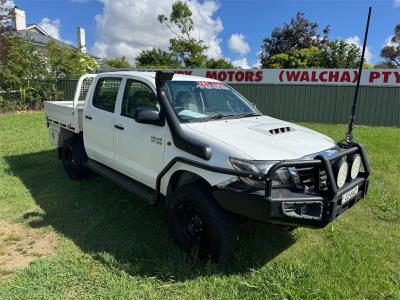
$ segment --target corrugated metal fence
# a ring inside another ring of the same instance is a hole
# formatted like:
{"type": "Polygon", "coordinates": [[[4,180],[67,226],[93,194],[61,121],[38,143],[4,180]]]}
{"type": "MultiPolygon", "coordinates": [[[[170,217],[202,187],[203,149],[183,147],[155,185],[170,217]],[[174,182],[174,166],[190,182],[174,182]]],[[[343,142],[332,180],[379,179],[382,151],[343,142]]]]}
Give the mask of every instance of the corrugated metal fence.
{"type": "MultiPolygon", "coordinates": [[[[271,116],[291,121],[306,121],[326,123],[347,123],[349,119],[352,102],[354,94],[354,87],[348,86],[295,85],[265,85],[243,84],[234,84],[233,87],[251,101],[255,103],[260,110],[264,113],[271,116]]],[[[400,88],[396,87],[383,87],[361,86],[359,95],[356,122],[359,124],[385,126],[400,126],[400,88]]]]}
{"type": "MultiPolygon", "coordinates": [[[[354,93],[354,87],[334,85],[327,86],[319,85],[299,85],[251,84],[230,84],[234,88],[255,104],[265,114],[278,118],[290,121],[305,121],[325,123],[347,123],[349,118],[352,101],[354,93]]],[[[356,121],[358,124],[382,126],[400,126],[400,88],[394,87],[361,86],[360,91],[356,121]]],[[[77,81],[73,80],[64,80],[59,83],[59,89],[64,91],[64,99],[69,100],[73,98],[77,81]]]]}
{"type": "Polygon", "coordinates": [[[72,100],[74,97],[74,95],[78,81],[79,80],[60,80],[58,83],[58,88],[61,92],[62,90],[64,94],[63,96],[64,100],[72,100]]]}

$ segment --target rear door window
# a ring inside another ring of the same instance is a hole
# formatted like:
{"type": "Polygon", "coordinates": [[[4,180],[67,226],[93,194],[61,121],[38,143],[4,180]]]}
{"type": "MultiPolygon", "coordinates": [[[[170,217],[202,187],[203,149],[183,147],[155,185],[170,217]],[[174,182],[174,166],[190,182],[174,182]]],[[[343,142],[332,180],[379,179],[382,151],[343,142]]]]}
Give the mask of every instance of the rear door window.
{"type": "Polygon", "coordinates": [[[98,80],[94,94],[93,99],[93,106],[99,109],[107,111],[113,113],[114,111],[118,93],[121,84],[122,78],[102,78],[98,80]]]}

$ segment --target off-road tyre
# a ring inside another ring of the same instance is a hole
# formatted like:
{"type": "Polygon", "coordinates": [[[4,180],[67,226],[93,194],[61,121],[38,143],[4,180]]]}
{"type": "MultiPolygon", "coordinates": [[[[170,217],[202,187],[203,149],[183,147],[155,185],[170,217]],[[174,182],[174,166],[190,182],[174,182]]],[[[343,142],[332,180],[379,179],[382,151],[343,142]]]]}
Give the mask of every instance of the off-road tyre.
{"type": "Polygon", "coordinates": [[[205,183],[190,183],[179,188],[168,196],[168,203],[167,207],[168,213],[168,224],[169,232],[176,241],[179,246],[193,258],[206,259],[210,259],[216,262],[220,262],[229,258],[233,251],[238,241],[238,217],[220,207],[213,197],[211,192],[211,188],[205,183]]]}
{"type": "Polygon", "coordinates": [[[91,176],[91,171],[84,164],[88,158],[85,151],[82,139],[78,137],[73,137],[65,140],[62,147],[61,152],[61,156],[63,164],[64,169],[68,177],[73,180],[82,180],[91,176]]]}

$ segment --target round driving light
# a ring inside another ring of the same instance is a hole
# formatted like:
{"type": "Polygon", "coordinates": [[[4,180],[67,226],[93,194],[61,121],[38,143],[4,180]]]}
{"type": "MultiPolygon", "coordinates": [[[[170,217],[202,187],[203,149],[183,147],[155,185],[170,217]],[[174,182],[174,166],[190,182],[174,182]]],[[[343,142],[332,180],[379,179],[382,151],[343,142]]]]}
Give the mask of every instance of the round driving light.
{"type": "Polygon", "coordinates": [[[349,167],[347,162],[345,161],[340,161],[339,165],[338,166],[337,180],[336,182],[339,189],[343,187],[346,181],[348,175],[348,171],[349,167]]]}
{"type": "Polygon", "coordinates": [[[361,165],[361,156],[357,154],[358,155],[354,155],[351,159],[351,165],[350,178],[353,180],[357,177],[360,171],[361,165]]]}

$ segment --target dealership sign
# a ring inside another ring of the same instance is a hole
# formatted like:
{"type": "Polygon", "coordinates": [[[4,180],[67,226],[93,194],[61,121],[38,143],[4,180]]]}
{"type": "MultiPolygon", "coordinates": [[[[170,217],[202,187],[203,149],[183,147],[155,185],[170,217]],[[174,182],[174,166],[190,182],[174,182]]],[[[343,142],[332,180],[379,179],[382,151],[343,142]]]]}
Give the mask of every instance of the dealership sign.
{"type": "MultiPolygon", "coordinates": [[[[239,69],[227,69],[225,70],[203,69],[183,70],[172,70],[176,73],[211,78],[228,83],[269,84],[283,84],[306,85],[355,85],[358,79],[359,74],[358,70],[352,69],[260,69],[249,70],[239,69]]],[[[376,86],[395,86],[400,87],[400,69],[369,69],[363,71],[361,79],[361,85],[376,86]]]]}

